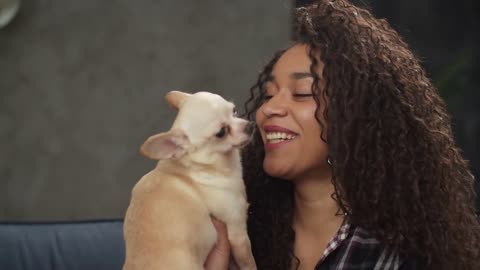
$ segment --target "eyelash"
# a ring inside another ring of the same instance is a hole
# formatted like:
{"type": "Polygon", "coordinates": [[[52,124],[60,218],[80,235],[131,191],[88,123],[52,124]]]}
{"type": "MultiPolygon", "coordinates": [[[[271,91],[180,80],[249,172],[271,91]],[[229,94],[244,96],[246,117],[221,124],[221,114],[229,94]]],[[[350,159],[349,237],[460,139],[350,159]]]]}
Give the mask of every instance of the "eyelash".
{"type": "Polygon", "coordinates": [[[295,94],[292,96],[297,97],[311,97],[314,95],[312,94],[295,94]]]}
{"type": "MultiPolygon", "coordinates": [[[[300,98],[308,97],[312,97],[314,95],[312,94],[294,94],[293,97],[300,98]]],[[[264,100],[269,100],[274,96],[272,95],[265,95],[264,98],[264,100]]]]}

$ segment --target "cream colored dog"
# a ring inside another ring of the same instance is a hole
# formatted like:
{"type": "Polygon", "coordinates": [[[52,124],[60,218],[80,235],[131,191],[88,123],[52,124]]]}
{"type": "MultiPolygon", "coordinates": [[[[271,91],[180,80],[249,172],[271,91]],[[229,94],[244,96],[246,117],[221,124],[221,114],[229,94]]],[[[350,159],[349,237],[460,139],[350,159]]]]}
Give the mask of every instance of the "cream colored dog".
{"type": "Polygon", "coordinates": [[[203,269],[206,258],[216,241],[217,235],[211,220],[212,215],[226,224],[233,255],[239,268],[243,270],[251,270],[256,269],[246,228],[247,204],[240,160],[239,147],[249,142],[250,135],[247,131],[250,122],[236,117],[234,105],[218,95],[206,92],[191,94],[171,90],[166,96],[167,102],[179,111],[170,131],[152,136],[145,141],[141,148],[141,152],[148,157],[159,161],[155,169],[143,176],[133,189],[131,201],[126,213],[124,227],[124,235],[126,243],[126,259],[123,270],[192,270],[203,269]]]}

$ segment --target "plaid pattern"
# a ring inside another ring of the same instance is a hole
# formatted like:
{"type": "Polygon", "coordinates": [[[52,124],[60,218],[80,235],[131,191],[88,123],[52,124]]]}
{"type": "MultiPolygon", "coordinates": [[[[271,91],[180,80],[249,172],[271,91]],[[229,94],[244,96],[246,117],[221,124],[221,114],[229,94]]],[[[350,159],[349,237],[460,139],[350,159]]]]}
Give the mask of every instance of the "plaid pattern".
{"type": "Polygon", "coordinates": [[[341,226],[337,234],[329,243],[322,256],[316,266],[315,270],[401,270],[412,270],[416,268],[408,264],[401,259],[397,251],[393,249],[383,247],[379,241],[374,238],[365,230],[360,227],[350,225],[346,223],[341,226]]]}

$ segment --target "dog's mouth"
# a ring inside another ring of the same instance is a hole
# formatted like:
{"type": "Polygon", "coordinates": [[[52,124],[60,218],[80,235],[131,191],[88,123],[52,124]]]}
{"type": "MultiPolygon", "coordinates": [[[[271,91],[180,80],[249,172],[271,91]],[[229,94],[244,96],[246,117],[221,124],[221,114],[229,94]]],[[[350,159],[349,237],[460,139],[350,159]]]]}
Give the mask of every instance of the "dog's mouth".
{"type": "Polygon", "coordinates": [[[233,145],[234,147],[240,149],[245,147],[249,144],[251,140],[247,140],[239,144],[233,145]]]}
{"type": "Polygon", "coordinates": [[[248,135],[248,138],[237,144],[234,144],[233,147],[241,149],[242,148],[246,147],[251,142],[253,138],[253,134],[249,134],[251,135],[248,135]]]}
{"type": "Polygon", "coordinates": [[[248,122],[245,126],[244,130],[240,133],[243,133],[239,136],[245,137],[245,139],[241,140],[241,142],[237,144],[234,144],[233,147],[241,149],[248,145],[253,140],[254,132],[256,128],[256,124],[253,122],[248,122]]]}

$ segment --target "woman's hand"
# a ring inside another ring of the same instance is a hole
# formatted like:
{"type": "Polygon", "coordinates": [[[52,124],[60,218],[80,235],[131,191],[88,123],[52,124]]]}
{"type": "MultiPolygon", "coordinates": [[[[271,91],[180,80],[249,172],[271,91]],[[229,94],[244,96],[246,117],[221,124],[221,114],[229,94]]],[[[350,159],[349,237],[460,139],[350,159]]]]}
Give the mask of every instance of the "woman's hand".
{"type": "Polygon", "coordinates": [[[226,270],[228,269],[231,250],[230,244],[228,238],[226,225],[222,222],[212,217],[212,222],[217,232],[217,241],[215,245],[210,252],[206,260],[205,265],[205,270],[226,270]]]}

